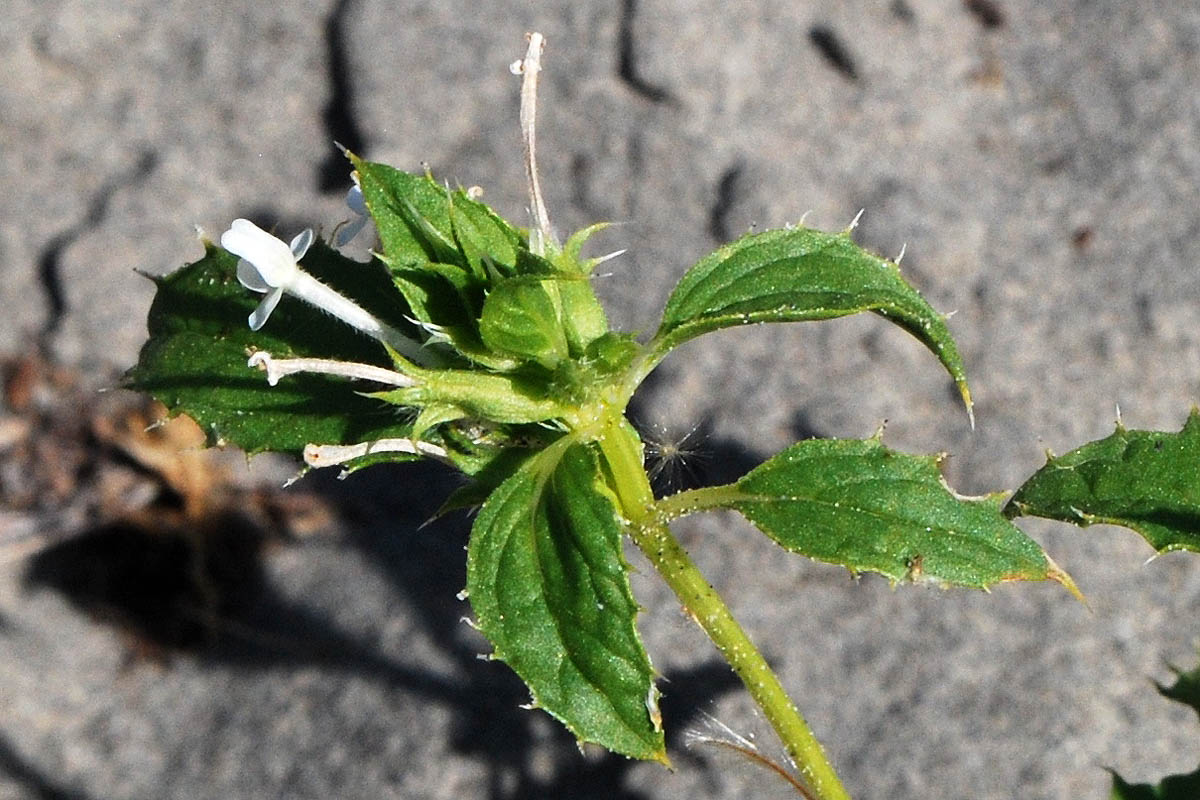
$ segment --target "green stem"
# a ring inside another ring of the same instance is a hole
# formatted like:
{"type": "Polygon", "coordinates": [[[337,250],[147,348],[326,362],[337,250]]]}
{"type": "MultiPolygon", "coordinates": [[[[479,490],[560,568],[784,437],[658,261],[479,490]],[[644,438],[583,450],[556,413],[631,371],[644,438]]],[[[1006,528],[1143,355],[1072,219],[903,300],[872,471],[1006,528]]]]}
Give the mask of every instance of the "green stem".
{"type": "Polygon", "coordinates": [[[849,800],[849,796],[810,728],[796,708],[762,655],[754,645],[717,592],[707,581],[668,527],[665,517],[656,512],[655,501],[643,464],[639,441],[622,417],[607,420],[598,442],[609,467],[614,488],[627,518],[631,537],[675,593],[685,609],[706,633],[732,667],[781,739],[788,753],[818,800],[849,800]]]}
{"type": "Polygon", "coordinates": [[[655,505],[655,511],[663,520],[668,521],[706,510],[729,508],[736,501],[745,501],[753,498],[743,491],[735,484],[726,485],[682,491],[657,501],[655,505]]]}

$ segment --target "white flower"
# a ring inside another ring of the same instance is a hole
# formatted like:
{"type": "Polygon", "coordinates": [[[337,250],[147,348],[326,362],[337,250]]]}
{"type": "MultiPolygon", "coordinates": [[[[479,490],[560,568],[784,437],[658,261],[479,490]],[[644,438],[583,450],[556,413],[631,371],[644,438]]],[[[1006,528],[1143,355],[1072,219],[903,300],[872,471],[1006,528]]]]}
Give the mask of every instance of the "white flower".
{"type": "Polygon", "coordinates": [[[310,304],[385,344],[406,358],[420,364],[429,361],[421,345],[380,320],[357,304],[302,270],[297,262],[307,251],[314,239],[311,229],[303,230],[289,245],[245,219],[235,219],[221,237],[221,246],[241,258],[237,266],[237,277],[245,288],[267,295],[249,317],[250,328],[257,331],[263,326],[285,292],[310,304]]]}
{"type": "Polygon", "coordinates": [[[348,192],[346,198],[346,204],[356,217],[348,222],[337,232],[335,244],[340,247],[345,245],[355,238],[366,225],[370,219],[361,188],[357,172],[350,173],[354,184],[348,192]]]}
{"type": "Polygon", "coordinates": [[[221,237],[221,244],[227,250],[241,257],[237,267],[237,276],[242,285],[255,292],[267,294],[248,319],[251,330],[261,329],[285,292],[292,288],[301,272],[297,262],[305,255],[313,240],[312,229],[306,229],[296,236],[289,245],[244,219],[236,219],[221,237]]]}

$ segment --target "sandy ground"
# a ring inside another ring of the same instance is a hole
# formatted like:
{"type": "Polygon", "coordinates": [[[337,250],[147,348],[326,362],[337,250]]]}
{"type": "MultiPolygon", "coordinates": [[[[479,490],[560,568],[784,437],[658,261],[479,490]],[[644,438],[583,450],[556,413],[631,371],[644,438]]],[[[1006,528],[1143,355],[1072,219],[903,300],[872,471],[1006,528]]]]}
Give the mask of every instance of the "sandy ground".
{"type": "MultiPolygon", "coordinates": [[[[485,646],[461,621],[466,517],[420,527],[454,483],[448,474],[385,468],[341,482],[320,475],[280,492],[290,466],[268,461],[181,468],[157,446],[149,456],[110,424],[127,418],[133,398],[94,393],[135,360],[153,287],[133,270],[160,274],[200,255],[193,225],[215,235],[239,215],[287,232],[340,222],[348,176],[333,139],[386,162],[487,189],[485,198],[514,220],[525,215],[515,79],[507,69],[533,28],[548,36],[541,127],[542,179],[559,229],[616,220],[601,246],[630,248],[598,285],[618,327],[649,330],[675,279],[702,254],[745,231],[797,221],[840,230],[864,207],[858,241],[889,256],[905,247],[904,272],[952,320],[978,399],[973,433],[934,358],[877,317],[726,332],[688,345],[661,368],[636,404],[637,421],[678,437],[699,424],[698,480],[727,480],[801,436],[867,437],[886,419],[888,445],[913,452],[949,451],[948,480],[964,494],[1012,488],[1055,452],[1110,433],[1118,404],[1127,427],[1178,429],[1200,392],[1200,7],[1187,1],[1027,0],[821,2],[389,3],[365,0],[271,4],[126,0],[12,0],[0,30],[0,350],[9,360],[0,441],[0,798],[784,798],[765,774],[713,751],[684,749],[681,734],[707,714],[771,741],[714,652],[647,569],[636,581],[647,647],[662,672],[675,773],[577,748],[546,716],[517,708],[527,695],[504,666],[475,659],[485,646]],[[207,475],[209,507],[161,511],[178,475],[207,475]]],[[[1022,523],[1088,593],[1090,613],[1055,585],[1008,585],[989,593],[903,588],[786,556],[735,517],[684,520],[677,531],[778,668],[857,798],[1105,798],[1109,766],[1138,781],[1196,768],[1196,719],[1158,698],[1150,681],[1195,658],[1200,561],[1183,553],[1161,558],[1127,530],[1022,523]]]]}

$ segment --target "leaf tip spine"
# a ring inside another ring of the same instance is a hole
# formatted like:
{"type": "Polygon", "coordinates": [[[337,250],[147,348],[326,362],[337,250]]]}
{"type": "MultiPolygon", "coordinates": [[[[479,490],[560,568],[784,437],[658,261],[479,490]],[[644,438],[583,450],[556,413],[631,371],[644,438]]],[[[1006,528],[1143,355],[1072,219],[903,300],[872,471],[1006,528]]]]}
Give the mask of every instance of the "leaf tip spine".
{"type": "Polygon", "coordinates": [[[1047,578],[1056,581],[1061,585],[1090,612],[1094,611],[1089,602],[1069,573],[1058,566],[1048,554],[1044,556],[1047,563],[1047,578]]]}
{"type": "Polygon", "coordinates": [[[139,268],[134,268],[133,272],[141,277],[149,280],[157,286],[161,286],[165,276],[155,275],[139,268]]]}

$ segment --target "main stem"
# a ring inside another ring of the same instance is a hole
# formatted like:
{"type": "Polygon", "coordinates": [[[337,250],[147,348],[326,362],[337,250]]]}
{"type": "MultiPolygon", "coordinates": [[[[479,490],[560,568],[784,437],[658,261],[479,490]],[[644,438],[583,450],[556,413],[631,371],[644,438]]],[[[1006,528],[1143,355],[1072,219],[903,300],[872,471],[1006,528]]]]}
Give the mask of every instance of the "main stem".
{"type": "Polygon", "coordinates": [[[611,475],[623,511],[630,523],[629,530],[631,537],[675,593],[684,608],[703,629],[732,667],[781,739],[788,753],[818,800],[849,800],[849,796],[816,738],[760,652],[754,645],[717,592],[709,583],[654,508],[655,500],[644,467],[639,443],[623,418],[609,419],[598,442],[611,470],[611,475]]]}

